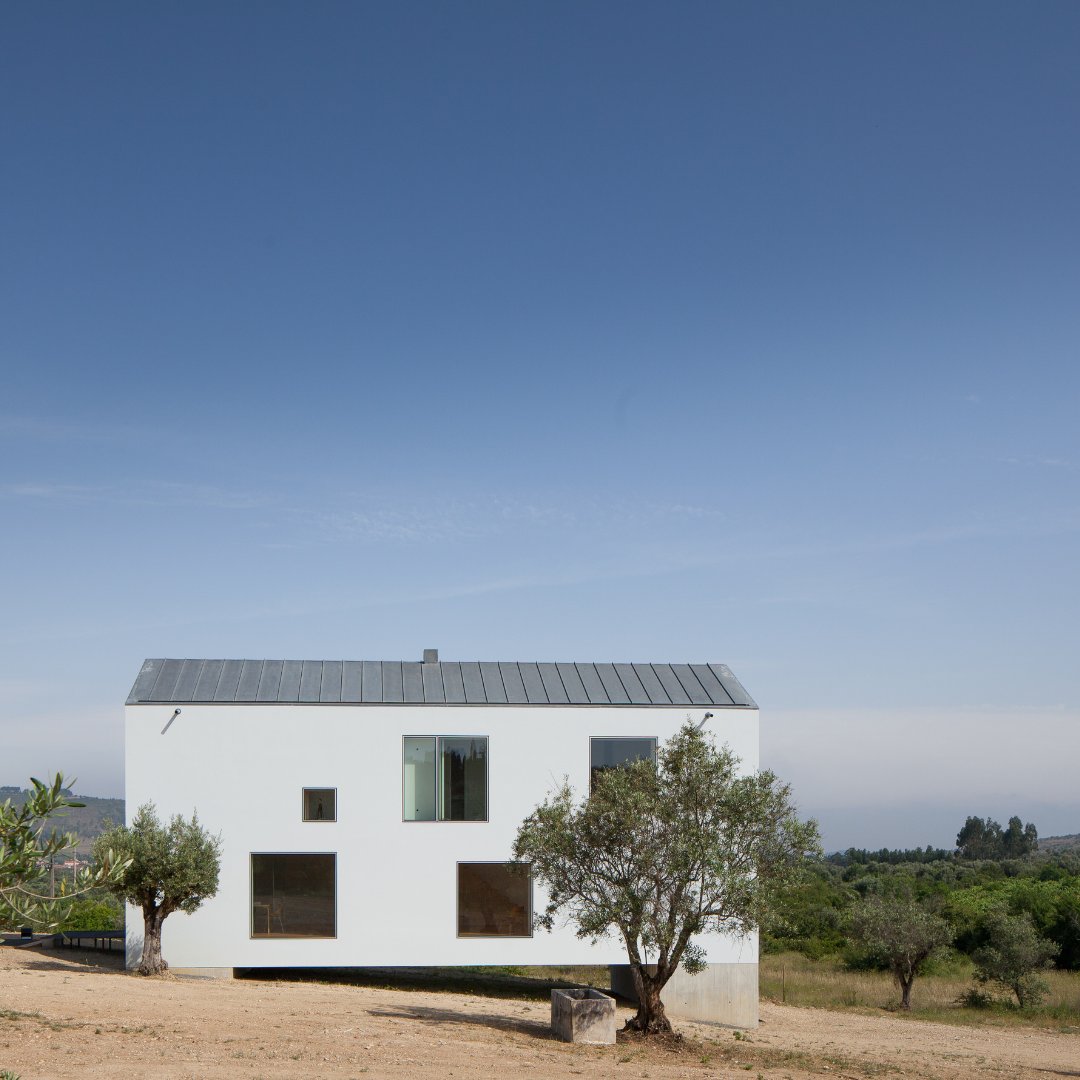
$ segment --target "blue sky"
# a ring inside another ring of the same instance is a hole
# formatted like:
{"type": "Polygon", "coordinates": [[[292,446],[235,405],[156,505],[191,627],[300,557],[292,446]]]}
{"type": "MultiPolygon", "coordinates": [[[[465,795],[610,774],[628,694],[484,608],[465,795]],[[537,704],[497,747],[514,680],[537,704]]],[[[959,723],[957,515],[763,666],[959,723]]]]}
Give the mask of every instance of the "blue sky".
{"type": "Polygon", "coordinates": [[[122,790],[121,704],[144,656],[416,658],[429,645],[448,658],[716,660],[730,664],[761,704],[765,760],[788,778],[832,846],[950,843],[966,813],[1032,816],[1044,834],[1080,830],[1076,611],[1080,610],[1080,259],[1080,9],[1073,4],[103,4],[7,5],[0,13],[0,547],[4,568],[0,700],[6,784],[62,767],[90,794],[122,790]]]}

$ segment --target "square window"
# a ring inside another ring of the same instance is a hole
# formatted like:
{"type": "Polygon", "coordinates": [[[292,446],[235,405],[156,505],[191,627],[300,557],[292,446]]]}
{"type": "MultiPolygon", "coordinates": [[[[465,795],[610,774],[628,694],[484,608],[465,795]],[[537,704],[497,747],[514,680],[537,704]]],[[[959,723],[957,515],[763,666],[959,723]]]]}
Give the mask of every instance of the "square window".
{"type": "Polygon", "coordinates": [[[304,822],[317,821],[336,821],[336,789],[330,788],[303,788],[303,818],[304,822]]]}
{"type": "Polygon", "coordinates": [[[251,858],[251,937],[313,937],[332,938],[336,936],[336,855],[332,853],[252,853],[251,858]]]}
{"type": "Polygon", "coordinates": [[[487,821],[487,737],[461,737],[411,736],[403,740],[403,818],[407,821],[487,821]]]}
{"type": "Polygon", "coordinates": [[[532,937],[532,880],[527,865],[517,863],[458,863],[458,937],[532,937]]]}
{"type": "Polygon", "coordinates": [[[657,738],[633,738],[591,738],[590,743],[590,788],[595,786],[597,776],[604,771],[642,760],[656,760],[657,738]]]}

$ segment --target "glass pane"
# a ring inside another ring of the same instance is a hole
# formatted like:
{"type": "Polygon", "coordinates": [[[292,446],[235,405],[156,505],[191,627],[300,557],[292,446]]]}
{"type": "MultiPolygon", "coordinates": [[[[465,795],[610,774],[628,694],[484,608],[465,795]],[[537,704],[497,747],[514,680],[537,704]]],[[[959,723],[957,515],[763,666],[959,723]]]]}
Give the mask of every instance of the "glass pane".
{"type": "Polygon", "coordinates": [[[334,937],[336,933],[336,856],[332,854],[251,854],[252,904],[252,937],[334,937]]]}
{"type": "Polygon", "coordinates": [[[404,741],[403,760],[403,820],[431,821],[436,819],[436,737],[406,737],[404,741]]]}
{"type": "Polygon", "coordinates": [[[603,771],[641,760],[655,760],[657,740],[653,738],[595,738],[591,740],[590,786],[594,785],[596,776],[603,771]]]}
{"type": "Polygon", "coordinates": [[[487,738],[455,738],[439,739],[441,795],[440,815],[442,820],[465,821],[487,821],[487,738]]]}
{"type": "Polygon", "coordinates": [[[458,936],[531,936],[531,876],[520,869],[521,864],[503,863],[459,863],[458,868],[458,936]]]}
{"type": "Polygon", "coordinates": [[[303,821],[336,821],[336,791],[332,789],[321,789],[308,788],[303,791],[303,821]]]}

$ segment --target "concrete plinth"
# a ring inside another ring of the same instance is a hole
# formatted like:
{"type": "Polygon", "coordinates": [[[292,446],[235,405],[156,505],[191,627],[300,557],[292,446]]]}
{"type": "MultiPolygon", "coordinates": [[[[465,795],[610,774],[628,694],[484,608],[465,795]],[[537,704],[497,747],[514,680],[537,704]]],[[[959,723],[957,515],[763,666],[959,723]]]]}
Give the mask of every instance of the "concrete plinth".
{"type": "Polygon", "coordinates": [[[170,967],[169,971],[175,975],[220,980],[230,980],[234,978],[234,969],[230,967],[170,967]]]}
{"type": "MultiPolygon", "coordinates": [[[[692,976],[680,969],[670,979],[661,994],[661,1000],[669,1016],[743,1029],[755,1029],[758,1025],[758,965],[754,963],[732,963],[728,964],[709,964],[703,972],[692,976]]],[[[611,965],[610,970],[612,991],[633,1001],[637,998],[630,965],[611,965]]]]}
{"type": "Polygon", "coordinates": [[[571,990],[552,990],[551,995],[551,1026],[555,1035],[564,1041],[596,1045],[614,1044],[616,1040],[615,1027],[615,999],[594,989],[575,989],[571,990]]]}

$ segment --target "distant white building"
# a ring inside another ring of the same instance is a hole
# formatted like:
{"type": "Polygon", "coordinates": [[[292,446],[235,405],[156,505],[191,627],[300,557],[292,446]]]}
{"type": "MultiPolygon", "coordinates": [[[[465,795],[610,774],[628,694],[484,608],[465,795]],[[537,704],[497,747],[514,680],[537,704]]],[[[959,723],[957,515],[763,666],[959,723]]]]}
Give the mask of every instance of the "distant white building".
{"type": "MultiPolygon", "coordinates": [[[[142,803],[153,801],[163,818],[197,809],[201,822],[224,839],[219,893],[193,915],[173,914],[164,925],[163,953],[173,968],[227,976],[234,968],[626,964],[625,950],[617,937],[592,947],[565,925],[550,933],[531,929],[532,911],[544,903],[540,885],[508,869],[512,843],[520,822],[565,775],[580,793],[588,790],[591,772],[650,754],[688,719],[703,720],[751,771],[758,769],[758,708],[726,665],[715,664],[492,663],[440,662],[432,649],[422,662],[147,659],[133,687],[126,706],[126,803],[129,820],[142,803]]],[[[670,1013],[748,1027],[757,1020],[757,941],[707,934],[700,939],[711,967],[698,977],[677,976],[663,994],[670,1013]]],[[[139,962],[142,920],[130,913],[127,963],[139,962]]]]}

